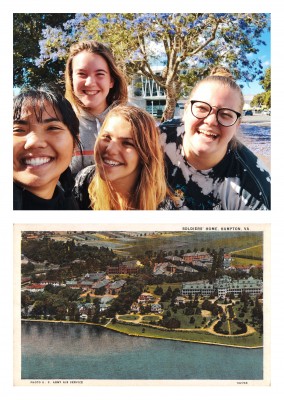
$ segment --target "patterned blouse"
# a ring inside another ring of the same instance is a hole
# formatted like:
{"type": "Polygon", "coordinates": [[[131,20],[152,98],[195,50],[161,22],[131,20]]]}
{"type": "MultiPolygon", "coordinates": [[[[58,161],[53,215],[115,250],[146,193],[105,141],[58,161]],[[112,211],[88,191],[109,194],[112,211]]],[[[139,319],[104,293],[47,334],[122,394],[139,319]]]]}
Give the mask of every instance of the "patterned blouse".
{"type": "Polygon", "coordinates": [[[181,121],[170,123],[168,122],[160,125],[161,137],[161,142],[165,152],[166,170],[168,182],[173,191],[185,201],[185,206],[192,210],[270,210],[270,188],[271,179],[270,175],[260,160],[246,147],[239,142],[235,145],[229,144],[227,152],[223,159],[215,166],[207,170],[197,170],[188,163],[183,153],[182,140],[184,133],[184,126],[181,121]]]}

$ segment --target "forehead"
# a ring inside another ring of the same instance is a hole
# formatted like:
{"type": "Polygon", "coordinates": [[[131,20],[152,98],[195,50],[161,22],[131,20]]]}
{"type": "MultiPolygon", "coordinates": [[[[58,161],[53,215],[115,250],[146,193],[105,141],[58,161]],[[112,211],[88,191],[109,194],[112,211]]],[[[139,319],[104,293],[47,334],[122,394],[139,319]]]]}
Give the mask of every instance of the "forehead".
{"type": "Polygon", "coordinates": [[[47,101],[40,101],[33,103],[27,99],[27,100],[22,103],[20,111],[19,116],[22,119],[35,119],[39,122],[47,118],[52,118],[62,120],[62,118],[60,112],[52,105],[47,101]]]}
{"type": "Polygon", "coordinates": [[[109,70],[108,64],[104,57],[98,54],[89,52],[87,51],[83,51],[74,56],[72,64],[74,70],[75,69],[83,69],[87,68],[102,69],[109,71],[109,70]]]}
{"type": "Polygon", "coordinates": [[[111,134],[118,137],[132,137],[133,135],[132,128],[130,122],[125,119],[124,117],[117,115],[112,115],[114,116],[109,116],[105,122],[104,127],[104,131],[106,131],[111,134]]]}
{"type": "Polygon", "coordinates": [[[238,92],[234,89],[222,83],[218,82],[204,82],[199,85],[196,89],[192,97],[193,100],[197,100],[206,102],[213,106],[230,108],[236,110],[240,108],[241,104],[241,100],[238,92]]]}

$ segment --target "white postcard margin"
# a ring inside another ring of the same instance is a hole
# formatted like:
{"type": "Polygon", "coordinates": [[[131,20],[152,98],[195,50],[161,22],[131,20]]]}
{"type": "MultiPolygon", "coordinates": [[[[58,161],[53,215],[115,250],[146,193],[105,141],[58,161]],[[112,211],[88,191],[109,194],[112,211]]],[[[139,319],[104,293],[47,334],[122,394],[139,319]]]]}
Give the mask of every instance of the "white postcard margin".
{"type": "Polygon", "coordinates": [[[271,358],[270,339],[271,335],[270,312],[271,254],[271,228],[270,224],[164,224],[141,224],[113,224],[14,224],[14,316],[14,386],[31,386],[35,387],[50,386],[56,387],[79,386],[146,386],[217,386],[271,386],[271,358]],[[20,270],[21,262],[21,235],[23,231],[95,231],[99,232],[106,231],[126,231],[157,232],[164,231],[209,232],[258,231],[263,232],[263,305],[264,321],[263,344],[263,380],[246,380],[242,381],[226,380],[112,380],[106,380],[58,379],[46,380],[42,379],[30,380],[21,379],[21,290],[21,274],[20,270]]]}

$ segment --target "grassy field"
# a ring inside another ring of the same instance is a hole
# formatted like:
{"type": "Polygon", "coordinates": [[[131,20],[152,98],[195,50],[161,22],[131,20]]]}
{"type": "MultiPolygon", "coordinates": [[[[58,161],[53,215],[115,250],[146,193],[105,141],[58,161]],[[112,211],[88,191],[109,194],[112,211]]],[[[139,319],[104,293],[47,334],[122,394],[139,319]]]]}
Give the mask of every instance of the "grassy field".
{"type": "MultiPolygon", "coordinates": [[[[239,250],[232,252],[232,257],[237,258],[239,254],[240,255],[249,259],[251,257],[256,257],[262,259],[263,257],[263,245],[257,245],[250,247],[246,247],[240,250],[239,250]]],[[[242,257],[241,259],[243,259],[242,257]]]]}
{"type": "Polygon", "coordinates": [[[133,315],[128,314],[124,315],[120,315],[119,318],[119,319],[127,321],[134,321],[139,319],[140,318],[136,315],[133,315]]]}
{"type": "Polygon", "coordinates": [[[252,265],[257,265],[261,263],[261,261],[257,260],[252,260],[250,257],[249,259],[245,258],[232,257],[232,261],[231,265],[235,267],[242,266],[248,266],[254,264],[252,265]]]}
{"type": "Polygon", "coordinates": [[[162,318],[158,316],[153,316],[149,315],[151,316],[143,316],[142,319],[142,323],[150,323],[159,321],[162,318]]]}
{"type": "Polygon", "coordinates": [[[156,329],[151,327],[138,325],[124,324],[117,322],[114,324],[108,324],[107,328],[125,334],[135,336],[139,336],[158,339],[165,339],[195,342],[210,344],[214,344],[230,346],[246,347],[251,348],[263,346],[262,337],[256,332],[247,336],[240,336],[236,337],[230,336],[218,336],[201,329],[199,330],[185,331],[156,329]]]}
{"type": "Polygon", "coordinates": [[[175,250],[194,251],[194,249],[208,248],[215,249],[224,248],[225,252],[238,251],[249,247],[260,246],[262,245],[262,236],[261,232],[180,232],[159,232],[151,235],[143,236],[136,238],[133,237],[132,240],[126,243],[130,246],[126,249],[124,248],[125,242],[121,241],[122,246],[124,250],[134,257],[137,257],[147,251],[159,252],[161,249],[167,252],[170,250],[174,253],[175,250]]]}

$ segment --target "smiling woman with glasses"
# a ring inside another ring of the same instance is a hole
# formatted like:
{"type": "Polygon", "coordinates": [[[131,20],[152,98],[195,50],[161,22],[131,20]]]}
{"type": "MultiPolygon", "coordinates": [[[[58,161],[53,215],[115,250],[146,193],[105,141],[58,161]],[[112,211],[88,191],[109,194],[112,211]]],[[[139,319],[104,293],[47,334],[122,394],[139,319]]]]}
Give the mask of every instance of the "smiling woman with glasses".
{"type": "Polygon", "coordinates": [[[192,115],[199,119],[203,119],[209,116],[213,109],[214,108],[216,108],[216,117],[219,124],[223,126],[228,127],[234,125],[241,116],[241,113],[235,111],[228,108],[217,108],[216,106],[212,106],[209,104],[205,102],[196,100],[190,100],[191,105],[191,109],[192,115]]]}
{"type": "Polygon", "coordinates": [[[162,143],[166,156],[166,169],[169,184],[180,196],[184,197],[186,206],[191,209],[212,210],[270,210],[270,175],[261,162],[251,151],[238,141],[236,137],[241,121],[244,99],[241,89],[236,83],[229,70],[223,67],[215,67],[209,76],[198,82],[192,90],[188,101],[186,105],[183,120],[177,124],[167,121],[160,125],[162,143]]]}

